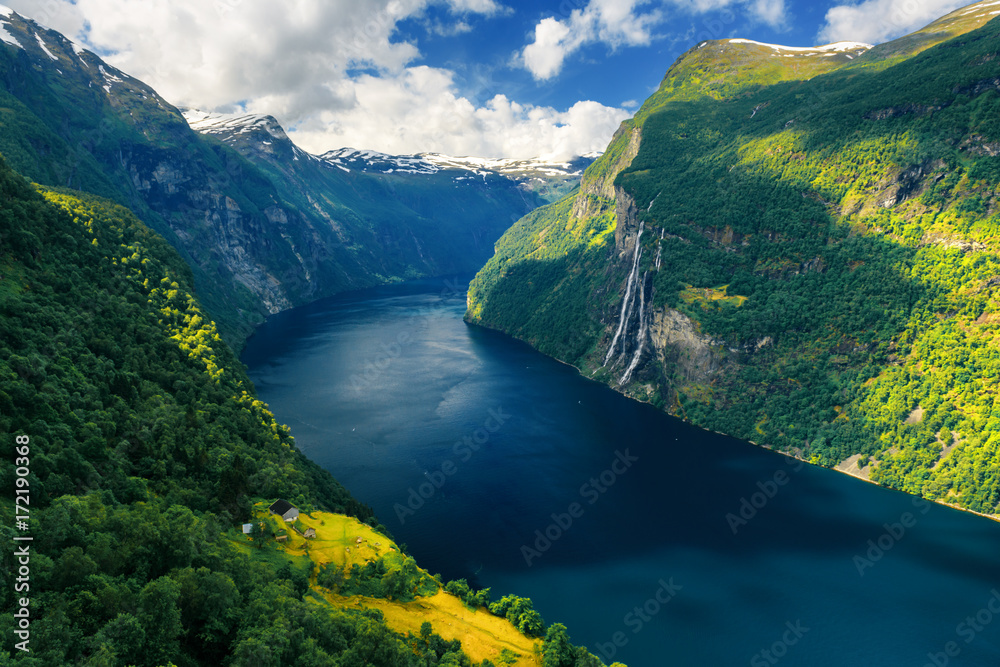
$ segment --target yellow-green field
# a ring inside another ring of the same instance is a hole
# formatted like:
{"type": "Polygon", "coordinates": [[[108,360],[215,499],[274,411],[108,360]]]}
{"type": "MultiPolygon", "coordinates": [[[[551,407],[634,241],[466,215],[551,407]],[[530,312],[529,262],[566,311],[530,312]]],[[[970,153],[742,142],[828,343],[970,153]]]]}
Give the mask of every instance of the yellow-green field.
{"type": "Polygon", "coordinates": [[[714,304],[719,305],[725,303],[738,307],[743,305],[747,298],[744,296],[728,296],[727,291],[728,285],[724,285],[716,288],[697,288],[687,285],[685,289],[680,292],[680,298],[687,304],[698,304],[705,308],[708,304],[714,304]]]}
{"type": "Polygon", "coordinates": [[[464,650],[475,663],[488,659],[499,666],[501,652],[506,649],[519,656],[515,665],[527,667],[541,667],[541,640],[528,638],[517,630],[508,620],[494,616],[484,609],[470,609],[457,597],[442,590],[430,597],[419,597],[411,602],[401,602],[378,598],[336,595],[317,585],[315,575],[323,565],[329,564],[348,569],[355,564],[361,566],[382,556],[390,567],[403,558],[394,542],[351,516],[323,512],[301,513],[295,525],[303,531],[310,527],[316,530],[316,538],[306,539],[278,517],[268,513],[269,502],[255,504],[255,522],[266,521],[277,534],[282,530],[288,536],[286,542],[269,541],[264,549],[254,549],[251,540],[236,531],[230,532],[243,550],[257,557],[289,559],[302,568],[307,558],[315,564],[311,588],[332,606],[344,608],[366,607],[381,610],[389,627],[398,632],[419,635],[421,623],[430,622],[434,632],[446,640],[460,640],[464,650]]]}
{"type": "Polygon", "coordinates": [[[389,627],[398,632],[419,635],[421,623],[430,622],[434,632],[446,640],[460,639],[464,651],[476,664],[487,659],[500,666],[499,658],[503,649],[507,649],[520,656],[515,665],[527,667],[541,667],[541,640],[533,640],[520,633],[509,621],[493,615],[484,609],[472,610],[456,597],[442,590],[436,595],[404,603],[383,599],[358,596],[337,596],[324,591],[322,596],[333,605],[343,607],[364,607],[378,609],[382,612],[389,627]]]}

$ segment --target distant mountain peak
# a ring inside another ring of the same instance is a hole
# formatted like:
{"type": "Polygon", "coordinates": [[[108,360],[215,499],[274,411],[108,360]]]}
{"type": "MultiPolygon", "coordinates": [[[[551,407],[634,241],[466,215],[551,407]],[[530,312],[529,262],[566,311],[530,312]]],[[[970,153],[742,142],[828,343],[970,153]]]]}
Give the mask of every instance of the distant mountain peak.
{"type": "Polygon", "coordinates": [[[600,153],[574,157],[568,160],[555,160],[540,158],[492,158],[472,156],[452,156],[431,152],[408,155],[390,155],[375,151],[346,147],[329,151],[319,157],[324,160],[346,170],[387,173],[435,173],[439,171],[471,172],[474,176],[498,174],[517,180],[545,176],[577,176],[600,153]]]}
{"type": "Polygon", "coordinates": [[[263,130],[275,138],[281,140],[288,140],[287,136],[279,122],[272,116],[264,114],[230,113],[207,112],[194,109],[179,109],[190,127],[201,134],[216,135],[246,134],[258,130],[263,130]]]}
{"type": "Polygon", "coordinates": [[[31,18],[19,14],[9,7],[4,5],[0,5],[0,41],[23,50],[30,51],[11,30],[17,31],[12,20],[15,16],[22,31],[29,35],[33,35],[35,43],[45,56],[51,60],[57,62],[61,60],[58,51],[65,51],[64,46],[68,45],[84,67],[91,67],[82,56],[86,53],[90,53],[88,49],[59,32],[46,26],[31,18]],[[47,42],[42,37],[42,32],[56,43],[47,42]]]}
{"type": "Polygon", "coordinates": [[[315,156],[295,145],[275,118],[267,114],[209,112],[192,109],[180,109],[190,128],[201,134],[209,135],[246,155],[251,155],[277,164],[308,163],[313,166],[348,174],[353,172],[394,177],[416,175],[430,176],[462,182],[494,183],[498,179],[515,183],[551,201],[575,186],[583,172],[601,153],[593,153],[564,160],[540,158],[493,158],[470,156],[451,156],[432,152],[407,155],[392,155],[374,150],[342,147],[315,156]]]}
{"type": "Polygon", "coordinates": [[[11,25],[9,19],[16,13],[10,8],[0,4],[0,39],[5,43],[24,49],[24,47],[20,42],[8,29],[11,25]]]}
{"type": "Polygon", "coordinates": [[[440,170],[438,166],[417,155],[401,156],[391,155],[368,149],[357,149],[349,146],[324,152],[319,158],[345,171],[355,171],[381,173],[433,174],[440,170]]]}
{"type": "MultiPolygon", "coordinates": [[[[31,62],[31,69],[59,82],[57,97],[74,99],[75,103],[95,113],[113,113],[126,123],[135,126],[142,125],[147,132],[160,132],[167,125],[179,120],[175,109],[145,83],[105,62],[98,56],[59,32],[16,12],[5,6],[0,6],[0,51],[22,62],[31,62]],[[157,107],[155,112],[150,105],[157,107]]],[[[51,99],[47,104],[59,104],[51,99]]],[[[96,136],[104,136],[101,129],[96,136]]]]}

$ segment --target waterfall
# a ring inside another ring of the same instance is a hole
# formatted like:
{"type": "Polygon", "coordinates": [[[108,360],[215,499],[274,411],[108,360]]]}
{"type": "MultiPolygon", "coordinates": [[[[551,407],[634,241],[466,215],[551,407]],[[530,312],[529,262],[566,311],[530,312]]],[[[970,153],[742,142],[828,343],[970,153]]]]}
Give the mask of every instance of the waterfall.
{"type": "MultiPolygon", "coordinates": [[[[626,329],[627,322],[631,315],[631,306],[634,300],[633,287],[638,270],[641,248],[640,240],[644,229],[641,226],[635,238],[635,248],[632,267],[629,274],[621,312],[619,325],[608,351],[606,357],[602,366],[606,366],[613,355],[619,339],[626,329]]],[[[624,353],[624,338],[622,352],[624,353]]]]}
{"type": "Polygon", "coordinates": [[[662,242],[665,232],[665,227],[661,231],[661,235],[660,240],[657,245],[657,254],[655,262],[656,270],[659,271],[661,266],[662,242]]]}
{"type": "MultiPolygon", "coordinates": [[[[644,230],[641,226],[636,235],[632,266],[628,277],[619,320],[619,325],[606,355],[603,366],[607,366],[618,350],[620,340],[620,355],[613,366],[620,361],[624,363],[628,354],[629,324],[633,316],[636,300],[638,300],[638,329],[635,349],[618,384],[623,385],[627,383],[640,362],[645,349],[645,343],[648,336],[648,319],[645,307],[645,293],[650,271],[645,271],[640,278],[638,274],[642,251],[641,246],[641,237],[644,230]]],[[[661,240],[658,244],[656,263],[657,271],[660,267],[663,234],[661,230],[661,240]]]]}
{"type": "Polygon", "coordinates": [[[656,196],[651,200],[649,206],[647,207],[647,211],[648,213],[651,209],[656,200],[662,193],[663,192],[658,192],[656,196]]]}
{"type": "MultiPolygon", "coordinates": [[[[637,347],[630,363],[620,380],[618,385],[623,385],[627,382],[635,368],[639,363],[643,350],[648,327],[645,314],[645,288],[648,271],[642,277],[639,289],[640,302],[639,319],[639,331],[637,335],[637,347]]],[[[624,352],[624,342],[623,344],[623,354],[624,352]]]]}

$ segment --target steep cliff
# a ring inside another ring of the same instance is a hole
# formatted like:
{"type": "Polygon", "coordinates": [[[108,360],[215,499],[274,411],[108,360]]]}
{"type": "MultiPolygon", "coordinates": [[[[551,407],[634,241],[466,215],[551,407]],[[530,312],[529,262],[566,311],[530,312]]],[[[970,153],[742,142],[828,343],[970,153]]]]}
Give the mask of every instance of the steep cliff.
{"type": "Polygon", "coordinates": [[[995,513],[1000,499],[1000,463],[994,454],[998,439],[989,426],[999,369],[991,323],[1000,304],[996,290],[999,168],[993,147],[1000,137],[997,45],[1000,28],[987,1],[958,11],[912,35],[876,48],[850,43],[799,49],[732,39],[698,44],[680,58],[633,120],[625,122],[604,155],[585,172],[579,194],[521,219],[498,243],[496,254],[471,284],[468,319],[520,337],[618,389],[706,427],[800,454],[830,467],[857,453],[874,461],[873,480],[975,510],[995,513]],[[922,420],[907,419],[919,407],[922,420]]]}

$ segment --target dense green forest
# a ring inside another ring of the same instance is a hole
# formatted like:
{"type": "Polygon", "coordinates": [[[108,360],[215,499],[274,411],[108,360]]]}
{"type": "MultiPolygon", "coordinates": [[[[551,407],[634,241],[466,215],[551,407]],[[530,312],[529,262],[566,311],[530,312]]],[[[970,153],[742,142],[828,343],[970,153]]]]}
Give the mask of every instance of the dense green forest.
{"type": "MultiPolygon", "coordinates": [[[[5,165],[0,165],[0,478],[5,519],[0,530],[8,545],[29,546],[28,588],[16,593],[10,575],[20,566],[12,547],[3,549],[1,664],[34,665],[331,665],[472,665],[457,641],[444,642],[429,626],[417,636],[393,632],[377,609],[330,607],[310,586],[310,575],[262,535],[255,549],[240,548],[228,535],[253,516],[254,502],[283,496],[305,512],[320,509],[351,515],[383,531],[368,508],[358,503],[326,472],[300,455],[287,431],[257,398],[240,364],[192,293],[192,272],[169,245],[122,206],[88,195],[33,186],[5,165]],[[30,652],[17,650],[15,611],[22,596],[30,600],[30,652]],[[28,488],[27,528],[15,529],[14,488],[28,488]],[[29,534],[31,542],[11,541],[29,534]]],[[[413,589],[419,596],[440,589],[440,579],[426,577],[406,556],[402,575],[373,587],[366,572],[340,572],[340,580],[370,595],[391,598],[413,589]]],[[[542,646],[544,665],[601,665],[590,655],[571,646],[557,623],[542,646]]],[[[487,593],[476,598],[480,607],[490,600],[487,593]]]]}
{"type": "MultiPolygon", "coordinates": [[[[1000,233],[1000,21],[916,53],[912,36],[825,71],[773,73],[775,59],[750,50],[738,59],[731,52],[744,46],[714,41],[683,56],[628,128],[641,128],[641,146],[631,163],[615,171],[603,157],[587,172],[581,193],[524,217],[499,241],[496,255],[478,275],[470,291],[469,319],[511,333],[617,387],[624,369],[604,364],[619,316],[631,259],[611,231],[633,238],[643,228],[639,277],[648,272],[653,349],[622,390],[700,425],[834,466],[855,454],[873,481],[985,513],[1000,513],[999,403],[1000,233]],[[742,87],[717,85],[720,75],[755,70],[742,87]],[[668,323],[688,323],[687,341],[668,337],[668,323]],[[599,201],[581,217],[576,199],[587,196],[599,201]],[[634,218],[622,221],[615,213],[633,203],[634,218]],[[600,201],[612,179],[618,194],[600,201]],[[720,53],[715,71],[707,63],[713,50],[720,53]]],[[[627,131],[611,145],[621,154],[627,131]]]]}

